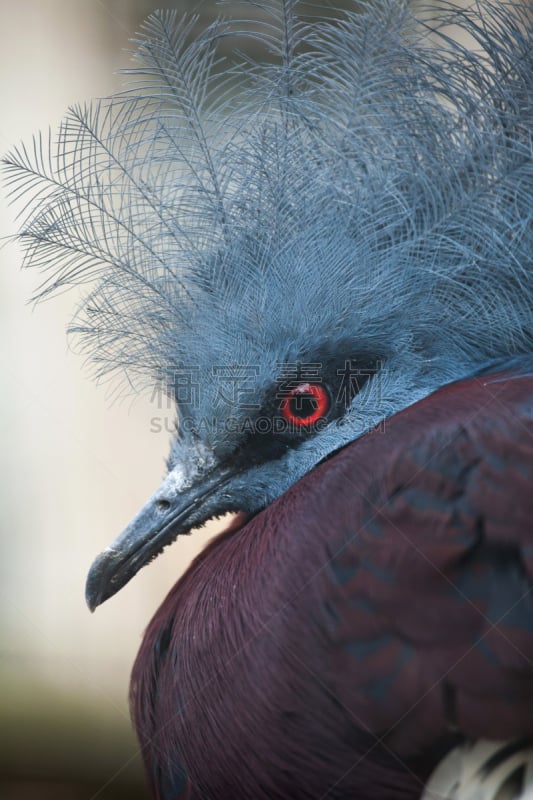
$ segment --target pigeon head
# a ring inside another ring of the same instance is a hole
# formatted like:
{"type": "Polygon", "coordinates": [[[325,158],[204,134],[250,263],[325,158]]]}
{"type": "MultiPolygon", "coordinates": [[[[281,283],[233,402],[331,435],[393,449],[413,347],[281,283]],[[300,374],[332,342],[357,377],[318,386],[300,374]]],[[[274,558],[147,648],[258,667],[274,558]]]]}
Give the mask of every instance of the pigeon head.
{"type": "Polygon", "coordinates": [[[340,18],[301,18],[295,1],[260,3],[264,19],[240,29],[244,47],[257,38],[271,51],[267,64],[245,56],[224,61],[217,53],[233,27],[220,22],[193,38],[196,21],[163,11],[150,17],[138,37],[127,89],[109,99],[70,110],[54,143],[38,138],[33,149],[17,148],[4,160],[14,196],[30,194],[20,235],[28,263],[47,273],[40,297],[73,284],[87,283],[87,295],[71,326],[99,376],[124,373],[130,385],[145,387],[156,383],[176,402],[176,426],[164,481],[130,525],[95,561],[88,579],[87,598],[91,609],[113,594],[178,535],[230,510],[256,515],[321,460],[444,383],[473,373],[489,361],[513,353],[530,352],[533,341],[532,281],[531,130],[532,11],[525,3],[512,12],[495,2],[469,12],[449,3],[439,16],[414,18],[406,3],[384,0],[349,10],[340,18]],[[449,35],[451,23],[472,37],[478,50],[471,50],[449,35]]]}

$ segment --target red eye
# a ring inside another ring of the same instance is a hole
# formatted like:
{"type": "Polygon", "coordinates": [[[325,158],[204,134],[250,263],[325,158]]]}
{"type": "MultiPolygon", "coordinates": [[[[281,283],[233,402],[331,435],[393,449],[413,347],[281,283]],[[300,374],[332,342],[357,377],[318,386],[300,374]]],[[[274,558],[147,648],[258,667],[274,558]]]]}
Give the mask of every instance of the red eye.
{"type": "Polygon", "coordinates": [[[310,383],[302,383],[291,390],[285,398],[281,401],[280,409],[285,419],[294,424],[300,426],[306,426],[315,423],[326,415],[330,405],[328,393],[321,385],[310,383]]]}

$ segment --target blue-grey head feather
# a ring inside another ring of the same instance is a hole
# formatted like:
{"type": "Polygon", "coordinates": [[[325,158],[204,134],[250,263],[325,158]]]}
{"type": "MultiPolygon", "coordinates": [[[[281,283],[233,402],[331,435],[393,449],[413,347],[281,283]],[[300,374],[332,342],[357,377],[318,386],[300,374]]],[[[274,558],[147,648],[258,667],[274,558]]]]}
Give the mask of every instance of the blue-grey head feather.
{"type": "Polygon", "coordinates": [[[477,2],[469,11],[447,2],[441,12],[414,18],[406,3],[390,0],[359,4],[339,19],[299,19],[295,0],[260,2],[265,21],[236,27],[244,39],[255,36],[271,51],[268,63],[220,61],[217,48],[235,28],[221,21],[190,41],[196,19],[180,20],[175,12],[157,12],[143,25],[127,89],[105,101],[70,109],[56,140],[16,149],[4,160],[14,195],[26,199],[20,236],[28,264],[45,271],[39,298],[73,284],[87,283],[87,297],[72,326],[100,376],[119,371],[135,385],[157,381],[178,401],[178,430],[168,462],[172,478],[164,492],[182,488],[217,464],[238,460],[255,445],[246,422],[264,413],[286,365],[342,364],[352,359],[370,369],[360,392],[318,433],[289,442],[271,458],[254,458],[227,485],[218,506],[190,516],[194,524],[215,511],[241,507],[253,511],[265,505],[327,454],[444,383],[506,354],[531,352],[533,341],[533,10],[528,3],[477,2]],[[459,43],[449,32],[452,23],[474,40],[475,50],[459,43]]]}

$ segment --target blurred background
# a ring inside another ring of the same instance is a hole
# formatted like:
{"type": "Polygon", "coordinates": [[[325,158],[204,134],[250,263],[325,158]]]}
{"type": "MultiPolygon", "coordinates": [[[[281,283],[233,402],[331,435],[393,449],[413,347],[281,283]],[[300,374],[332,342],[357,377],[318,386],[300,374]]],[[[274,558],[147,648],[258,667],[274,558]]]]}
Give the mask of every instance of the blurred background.
{"type": "MultiPolygon", "coordinates": [[[[178,576],[217,529],[214,525],[179,541],[92,617],[86,608],[83,595],[86,573],[93,558],[121,530],[161,481],[173,415],[158,395],[118,402],[105,386],[95,387],[81,359],[68,349],[64,330],[78,299],[70,292],[34,309],[26,303],[39,282],[32,271],[20,272],[21,253],[16,243],[8,242],[0,251],[1,450],[0,513],[0,800],[134,800],[147,797],[137,746],[130,727],[127,697],[129,673],[145,625],[178,576]]],[[[128,41],[150,10],[170,6],[184,13],[195,9],[206,23],[218,13],[215,2],[127,0],[0,0],[0,153],[50,127],[54,131],[69,104],[108,94],[122,85],[116,70],[128,65],[128,41]]],[[[17,227],[0,188],[0,237],[8,237],[17,227]]]]}

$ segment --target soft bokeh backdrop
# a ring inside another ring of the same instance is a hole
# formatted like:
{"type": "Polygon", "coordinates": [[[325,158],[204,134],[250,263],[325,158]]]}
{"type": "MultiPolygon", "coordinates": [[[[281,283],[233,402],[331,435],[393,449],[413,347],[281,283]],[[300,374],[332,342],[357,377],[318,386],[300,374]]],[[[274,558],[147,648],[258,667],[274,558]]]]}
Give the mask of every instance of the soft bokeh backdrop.
{"type": "MultiPolygon", "coordinates": [[[[114,798],[144,796],[143,782],[127,706],[129,671],[143,631],[151,615],[176,578],[210,534],[204,532],[181,541],[92,617],[83,598],[85,575],[93,557],[124,527],[162,478],[173,411],[157,397],[117,402],[106,388],[93,385],[80,358],[68,350],[64,330],[77,300],[72,292],[34,309],[26,303],[37,285],[38,276],[30,271],[20,272],[20,249],[10,242],[0,250],[1,312],[1,466],[0,645],[0,794],[1,800],[114,798]]],[[[30,138],[38,129],[56,128],[68,104],[107,94],[122,85],[116,69],[128,65],[128,39],[152,9],[173,4],[138,0],[0,0],[0,152],[30,138]]],[[[0,203],[0,237],[15,231],[12,210],[0,203]]],[[[181,0],[173,5],[181,11],[190,11],[193,4],[181,0]]],[[[201,10],[208,18],[213,10],[205,3],[201,10]]]]}
{"type": "MultiPolygon", "coordinates": [[[[0,251],[1,310],[0,315],[1,442],[0,671],[0,797],[4,800],[114,800],[146,797],[136,744],[130,728],[127,700],[129,673],[143,630],[156,607],[180,573],[215,530],[215,526],[178,542],[92,617],[82,598],[85,576],[93,557],[121,530],[161,480],[173,414],[157,396],[119,402],[108,389],[94,386],[80,358],[68,350],[64,330],[77,300],[72,292],[34,309],[26,303],[39,282],[36,273],[19,271],[21,253],[16,243],[8,241],[0,251]]],[[[214,2],[119,0],[0,0],[0,152],[23,140],[27,143],[38,129],[56,128],[68,104],[109,94],[122,83],[115,70],[128,64],[128,39],[153,7],[176,7],[181,13],[195,9],[207,21],[216,14],[214,2]]],[[[15,231],[13,213],[0,196],[0,237],[7,237],[15,231]]]]}

